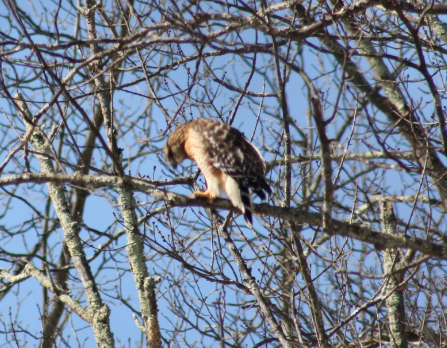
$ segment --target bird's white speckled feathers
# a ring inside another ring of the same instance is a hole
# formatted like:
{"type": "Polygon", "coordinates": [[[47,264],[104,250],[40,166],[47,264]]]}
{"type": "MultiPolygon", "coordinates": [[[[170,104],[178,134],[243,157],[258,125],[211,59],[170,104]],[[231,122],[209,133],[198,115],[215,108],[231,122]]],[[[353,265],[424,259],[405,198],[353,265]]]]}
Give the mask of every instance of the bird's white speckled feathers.
{"type": "Polygon", "coordinates": [[[266,198],[265,192],[271,193],[271,189],[265,180],[265,163],[258,149],[248,141],[240,131],[224,123],[215,120],[199,119],[179,126],[169,137],[164,151],[167,160],[170,164],[175,166],[187,158],[195,161],[205,177],[207,185],[207,191],[194,193],[198,196],[205,197],[211,200],[223,193],[227,195],[233,205],[242,211],[247,222],[251,227],[252,221],[250,189],[262,199],[266,198]]]}

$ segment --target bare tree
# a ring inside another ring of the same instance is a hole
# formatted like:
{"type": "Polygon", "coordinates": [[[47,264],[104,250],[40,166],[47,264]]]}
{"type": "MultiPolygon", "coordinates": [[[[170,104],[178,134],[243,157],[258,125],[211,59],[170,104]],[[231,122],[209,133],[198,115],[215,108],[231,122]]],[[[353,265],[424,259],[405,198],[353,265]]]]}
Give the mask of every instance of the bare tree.
{"type": "Polygon", "coordinates": [[[0,251],[0,347],[92,347],[302,347],[447,347],[446,290],[447,245],[446,230],[447,193],[446,62],[447,27],[442,21],[447,8],[444,2],[400,1],[228,1],[212,0],[170,1],[58,2],[44,3],[4,0],[0,5],[1,176],[0,251]],[[239,212],[224,198],[210,202],[191,193],[206,186],[194,162],[187,161],[177,170],[167,165],[162,149],[170,132],[181,124],[198,117],[221,120],[240,130],[260,149],[267,163],[266,177],[273,191],[267,202],[255,201],[253,229],[248,228],[239,212]]]}

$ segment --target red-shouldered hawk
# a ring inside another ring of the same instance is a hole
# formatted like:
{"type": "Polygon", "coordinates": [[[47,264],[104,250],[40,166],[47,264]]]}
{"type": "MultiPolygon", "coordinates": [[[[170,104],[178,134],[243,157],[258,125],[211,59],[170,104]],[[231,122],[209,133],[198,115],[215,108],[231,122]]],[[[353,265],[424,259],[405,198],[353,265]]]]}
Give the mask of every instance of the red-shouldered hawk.
{"type": "Polygon", "coordinates": [[[198,119],[179,126],[168,138],[164,151],[167,161],[174,167],[187,158],[195,161],[205,177],[207,185],[207,190],[203,192],[193,192],[197,196],[207,198],[211,201],[222,193],[226,194],[234,206],[241,210],[248,225],[252,226],[250,187],[263,201],[266,197],[265,192],[271,194],[271,189],[265,179],[265,163],[258,149],[248,141],[240,131],[224,123],[218,121],[205,119],[198,119]]]}

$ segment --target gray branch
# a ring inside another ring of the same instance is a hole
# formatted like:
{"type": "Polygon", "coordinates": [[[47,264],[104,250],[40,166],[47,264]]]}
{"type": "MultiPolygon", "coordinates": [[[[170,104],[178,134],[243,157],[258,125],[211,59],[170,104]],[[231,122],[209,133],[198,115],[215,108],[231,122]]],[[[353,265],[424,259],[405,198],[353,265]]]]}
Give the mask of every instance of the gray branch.
{"type": "MultiPolygon", "coordinates": [[[[390,337],[391,344],[395,348],[404,348],[408,346],[406,334],[406,321],[403,292],[403,287],[397,287],[404,275],[403,272],[394,272],[400,265],[399,249],[395,248],[388,248],[383,251],[384,265],[384,269],[386,273],[394,273],[385,280],[385,285],[383,289],[384,295],[387,297],[385,302],[388,309],[388,314],[390,337]]],[[[388,234],[393,235],[397,233],[397,229],[396,218],[393,211],[392,203],[384,200],[379,203],[380,205],[382,232],[388,234]]]]}
{"type": "MultiPolygon", "coordinates": [[[[98,347],[105,347],[109,348],[114,346],[113,335],[110,328],[109,321],[110,310],[102,301],[84,251],[83,246],[77,235],[78,228],[78,224],[70,212],[70,207],[64,193],[64,187],[63,182],[47,182],[49,194],[64,233],[65,239],[75,267],[79,275],[86,293],[87,301],[91,320],[90,321],[98,347]]],[[[16,104],[26,129],[26,134],[23,138],[25,142],[30,141],[36,151],[47,156],[36,156],[40,164],[42,174],[47,174],[54,175],[56,172],[52,160],[49,159],[51,154],[48,139],[38,126],[34,122],[34,120],[21,94],[15,94],[16,104]]]]}

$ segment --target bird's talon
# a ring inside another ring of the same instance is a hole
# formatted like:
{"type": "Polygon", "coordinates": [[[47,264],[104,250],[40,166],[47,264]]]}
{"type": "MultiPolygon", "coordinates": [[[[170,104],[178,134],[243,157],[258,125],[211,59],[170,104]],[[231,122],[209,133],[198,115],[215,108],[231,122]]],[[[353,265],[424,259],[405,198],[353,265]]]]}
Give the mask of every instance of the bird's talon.
{"type": "Polygon", "coordinates": [[[203,198],[206,198],[210,200],[211,201],[213,201],[215,197],[211,196],[210,195],[209,193],[205,191],[206,192],[202,192],[196,191],[194,192],[193,192],[195,196],[203,198]]]}

